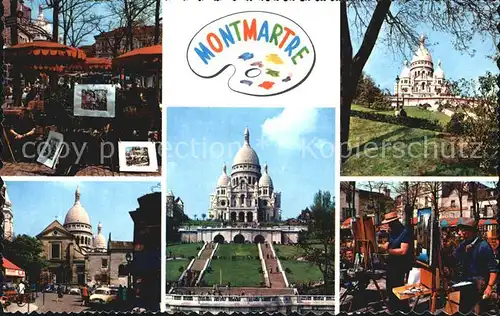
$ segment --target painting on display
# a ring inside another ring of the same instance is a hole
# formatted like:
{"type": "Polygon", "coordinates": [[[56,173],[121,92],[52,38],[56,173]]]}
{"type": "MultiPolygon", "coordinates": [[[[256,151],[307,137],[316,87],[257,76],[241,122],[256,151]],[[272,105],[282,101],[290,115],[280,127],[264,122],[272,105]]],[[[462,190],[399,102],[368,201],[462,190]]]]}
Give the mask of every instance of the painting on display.
{"type": "Polygon", "coordinates": [[[158,172],[158,165],[156,147],[155,142],[132,142],[126,141],[118,143],[120,171],[129,172],[158,172]]]}
{"type": "Polygon", "coordinates": [[[74,116],[81,116],[94,117],[115,118],[116,87],[112,85],[102,84],[91,85],[83,84],[81,85],[75,85],[74,92],[74,116]]]}
{"type": "Polygon", "coordinates": [[[38,162],[52,169],[56,166],[59,157],[61,153],[62,148],[64,139],[63,134],[52,131],[50,131],[47,140],[42,148],[37,161],[38,162]]]}

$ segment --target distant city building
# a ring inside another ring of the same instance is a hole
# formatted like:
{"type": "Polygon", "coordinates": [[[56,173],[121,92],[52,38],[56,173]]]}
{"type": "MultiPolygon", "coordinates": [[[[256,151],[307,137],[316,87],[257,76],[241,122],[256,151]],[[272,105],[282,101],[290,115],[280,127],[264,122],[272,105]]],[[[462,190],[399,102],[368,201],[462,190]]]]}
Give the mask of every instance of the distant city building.
{"type": "Polygon", "coordinates": [[[174,215],[174,205],[177,205],[183,214],[184,212],[184,202],[178,196],[176,199],[172,191],[170,190],[167,194],[167,217],[173,217],[174,215]]]}
{"type": "Polygon", "coordinates": [[[14,230],[13,226],[14,216],[12,210],[12,203],[9,197],[6,183],[2,188],[3,193],[5,200],[2,210],[4,217],[4,239],[11,241],[13,241],[12,240],[14,236],[14,230]]]}
{"type": "MultiPolygon", "coordinates": [[[[114,58],[129,51],[127,46],[126,31],[126,27],[121,27],[108,32],[103,32],[95,36],[95,43],[91,51],[94,53],[95,57],[110,58],[114,58]]],[[[154,45],[154,26],[137,26],[133,28],[133,45],[134,49],[150,46],[154,45]]],[[[161,24],[160,26],[160,43],[161,41],[161,24]]]]}
{"type": "MultiPolygon", "coordinates": [[[[385,187],[381,189],[383,192],[370,191],[357,188],[354,191],[348,182],[341,182],[340,203],[340,218],[342,222],[356,215],[357,216],[361,210],[364,215],[372,217],[376,215],[376,209],[378,205],[386,205],[388,209],[393,207],[394,200],[391,196],[391,190],[385,187]]],[[[384,212],[387,210],[378,210],[384,212]]]]}

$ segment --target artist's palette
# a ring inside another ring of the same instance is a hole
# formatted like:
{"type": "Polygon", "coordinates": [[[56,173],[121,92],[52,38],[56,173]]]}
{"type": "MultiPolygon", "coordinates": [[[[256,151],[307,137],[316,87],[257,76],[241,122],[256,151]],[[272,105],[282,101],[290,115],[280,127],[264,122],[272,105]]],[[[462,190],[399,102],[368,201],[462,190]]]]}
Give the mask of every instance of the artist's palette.
{"type": "Polygon", "coordinates": [[[193,38],[188,48],[187,57],[189,65],[193,72],[201,77],[216,79],[229,68],[235,71],[227,83],[230,89],[236,92],[257,96],[270,96],[286,92],[298,86],[308,77],[313,68],[315,61],[315,52],[313,44],[305,31],[295,22],[283,16],[272,13],[259,11],[248,11],[230,15],[214,21],[202,28],[193,38]]]}

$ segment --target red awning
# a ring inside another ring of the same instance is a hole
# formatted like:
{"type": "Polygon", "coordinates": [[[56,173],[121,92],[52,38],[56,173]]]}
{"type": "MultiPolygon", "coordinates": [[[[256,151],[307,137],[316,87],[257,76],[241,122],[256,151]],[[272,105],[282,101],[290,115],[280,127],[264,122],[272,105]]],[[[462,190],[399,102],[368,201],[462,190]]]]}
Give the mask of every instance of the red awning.
{"type": "Polygon", "coordinates": [[[498,225],[498,221],[495,219],[480,219],[478,225],[479,226],[496,225],[498,225]]]}
{"type": "Polygon", "coordinates": [[[162,44],[146,47],[136,49],[119,56],[113,60],[113,67],[118,68],[124,68],[135,69],[136,71],[145,70],[152,70],[150,69],[161,67],[162,57],[162,44]]]}
{"type": "Polygon", "coordinates": [[[25,277],[25,273],[24,270],[23,270],[5,258],[3,258],[3,266],[5,270],[5,274],[6,276],[21,277],[25,277]]]}
{"type": "Polygon", "coordinates": [[[342,222],[341,229],[349,229],[351,226],[350,227],[352,219],[353,218],[347,218],[343,223],[342,222]]]}

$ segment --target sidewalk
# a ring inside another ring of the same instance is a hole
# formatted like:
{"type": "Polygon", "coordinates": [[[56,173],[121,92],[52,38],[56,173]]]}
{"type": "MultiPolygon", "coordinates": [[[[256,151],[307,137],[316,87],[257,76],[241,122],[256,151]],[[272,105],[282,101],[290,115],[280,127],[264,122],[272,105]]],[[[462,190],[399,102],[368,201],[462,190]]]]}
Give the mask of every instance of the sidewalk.
{"type": "Polygon", "coordinates": [[[6,308],[4,310],[5,313],[18,313],[16,312],[24,313],[33,312],[38,310],[38,306],[32,303],[27,304],[22,307],[19,306],[15,303],[13,303],[6,308]]]}

